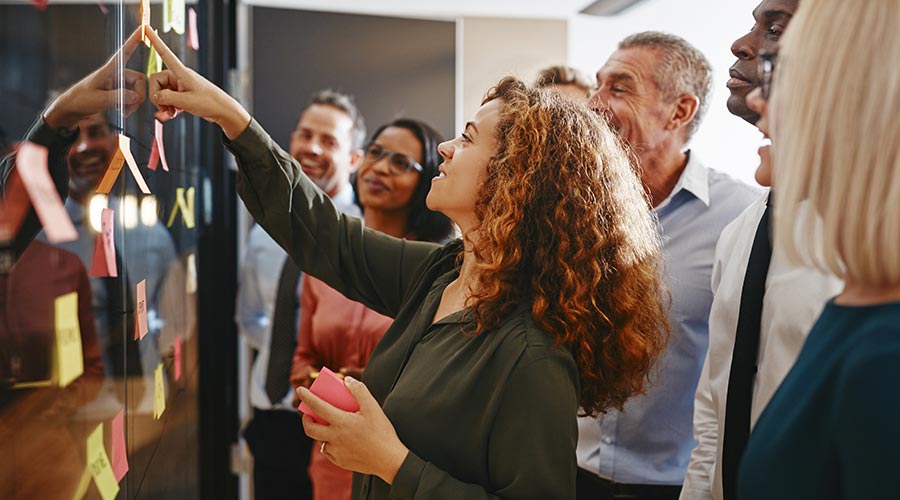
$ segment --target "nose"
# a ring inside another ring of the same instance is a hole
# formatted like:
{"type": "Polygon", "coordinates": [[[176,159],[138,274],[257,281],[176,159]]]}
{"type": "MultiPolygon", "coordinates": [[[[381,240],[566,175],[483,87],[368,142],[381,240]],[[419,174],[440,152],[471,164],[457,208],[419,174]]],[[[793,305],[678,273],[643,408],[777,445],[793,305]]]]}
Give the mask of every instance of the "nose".
{"type": "Polygon", "coordinates": [[[441,155],[444,160],[448,160],[452,158],[454,150],[453,141],[446,141],[439,144],[438,147],[439,154],[441,155]]]}
{"type": "Polygon", "coordinates": [[[383,156],[371,164],[373,171],[381,175],[387,176],[391,174],[390,165],[390,154],[381,155],[383,156]]]}
{"type": "Polygon", "coordinates": [[[765,114],[767,107],[767,102],[762,96],[762,92],[760,87],[757,87],[749,93],[746,98],[746,103],[749,109],[750,109],[761,116],[765,114]]]}
{"type": "Polygon", "coordinates": [[[589,108],[597,112],[604,113],[608,110],[608,96],[604,95],[606,94],[602,86],[596,89],[589,97],[589,108]]]}
{"type": "Polygon", "coordinates": [[[747,60],[755,58],[757,54],[753,43],[750,43],[753,36],[753,32],[750,32],[734,41],[731,47],[731,52],[740,59],[747,60]]]}

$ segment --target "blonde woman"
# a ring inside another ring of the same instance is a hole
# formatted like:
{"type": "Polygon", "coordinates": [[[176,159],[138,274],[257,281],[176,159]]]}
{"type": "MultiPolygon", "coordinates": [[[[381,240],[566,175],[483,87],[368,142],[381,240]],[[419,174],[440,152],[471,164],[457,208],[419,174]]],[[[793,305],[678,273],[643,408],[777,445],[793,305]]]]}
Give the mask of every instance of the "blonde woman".
{"type": "Polygon", "coordinates": [[[770,106],[776,186],[775,243],[796,260],[810,262],[845,278],[843,291],[826,305],[792,369],[757,422],[741,465],[737,495],[740,500],[869,499],[899,498],[895,477],[900,466],[900,263],[900,119],[900,36],[900,3],[895,0],[804,0],[783,41],[770,106]]]}

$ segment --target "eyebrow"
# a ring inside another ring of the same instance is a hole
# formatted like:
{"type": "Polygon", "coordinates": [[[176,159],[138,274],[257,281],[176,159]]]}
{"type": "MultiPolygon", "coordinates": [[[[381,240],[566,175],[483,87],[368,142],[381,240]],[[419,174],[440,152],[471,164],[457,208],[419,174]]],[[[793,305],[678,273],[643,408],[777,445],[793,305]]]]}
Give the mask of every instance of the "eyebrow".
{"type": "MultiPolygon", "coordinates": [[[[614,72],[609,74],[605,80],[610,82],[623,83],[634,85],[637,82],[634,76],[628,73],[622,72],[614,72]]],[[[598,71],[597,77],[598,83],[601,79],[601,75],[598,71]]]]}
{"type": "Polygon", "coordinates": [[[793,17],[792,13],[786,10],[780,9],[772,9],[762,12],[761,17],[759,12],[755,8],[752,14],[755,19],[760,18],[771,21],[771,20],[779,18],[787,18],[789,19],[793,17]]]}

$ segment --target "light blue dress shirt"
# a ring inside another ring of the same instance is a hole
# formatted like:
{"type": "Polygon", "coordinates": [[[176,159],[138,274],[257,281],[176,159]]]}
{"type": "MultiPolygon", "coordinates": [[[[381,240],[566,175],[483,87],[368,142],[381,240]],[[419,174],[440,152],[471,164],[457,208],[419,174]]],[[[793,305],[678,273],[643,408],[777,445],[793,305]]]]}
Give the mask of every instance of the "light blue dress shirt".
{"type": "Polygon", "coordinates": [[[703,165],[688,151],[688,162],[672,193],[653,210],[658,216],[663,245],[664,265],[663,271],[672,300],[669,316],[671,335],[667,348],[660,358],[647,393],[628,400],[621,412],[612,410],[596,419],[588,417],[579,419],[578,463],[580,467],[611,481],[628,484],[679,485],[683,483],[691,452],[695,445],[692,429],[694,396],[708,346],[708,319],[712,301],[711,276],[716,244],[722,230],[763,192],[703,165]]]}

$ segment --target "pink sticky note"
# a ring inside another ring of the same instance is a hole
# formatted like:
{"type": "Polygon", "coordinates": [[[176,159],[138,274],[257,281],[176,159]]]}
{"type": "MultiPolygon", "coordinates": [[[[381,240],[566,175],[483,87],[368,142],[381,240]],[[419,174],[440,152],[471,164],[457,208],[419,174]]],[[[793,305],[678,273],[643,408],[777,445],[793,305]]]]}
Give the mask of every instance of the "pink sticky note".
{"type": "Polygon", "coordinates": [[[31,0],[31,1],[39,10],[44,11],[49,3],[48,0],[31,0]]]}
{"type": "MultiPolygon", "coordinates": [[[[312,393],[334,406],[342,410],[350,412],[356,412],[360,409],[359,404],[346,387],[343,381],[332,371],[324,366],[310,388],[312,393]]],[[[328,425],[326,421],[314,413],[310,407],[301,402],[298,408],[303,413],[308,415],[318,423],[328,425]]]]}
{"type": "Polygon", "coordinates": [[[154,139],[152,142],[151,154],[148,160],[147,168],[150,170],[156,171],[159,163],[159,153],[157,144],[154,137],[154,139]]]}
{"type": "Polygon", "coordinates": [[[147,315],[146,294],[146,280],[141,280],[136,286],[136,305],[135,312],[136,316],[135,323],[135,339],[138,340],[142,339],[149,332],[147,315]]]}
{"type": "Polygon", "coordinates": [[[112,422],[112,466],[115,477],[117,481],[121,481],[128,471],[129,467],[127,456],[124,426],[124,410],[120,410],[114,418],[112,422]]]}
{"type": "Polygon", "coordinates": [[[182,336],[176,336],[174,346],[174,378],[176,381],[180,379],[182,371],[182,336]]]}
{"type": "Polygon", "coordinates": [[[23,142],[19,147],[16,156],[16,168],[46,233],[47,237],[51,242],[56,243],[76,240],[78,235],[55,187],[49,173],[48,166],[48,153],[46,148],[29,142],[23,142]]]}
{"type": "Polygon", "coordinates": [[[189,45],[195,50],[199,50],[199,37],[197,29],[197,12],[192,8],[188,8],[188,17],[189,21],[188,32],[189,45]]]}
{"type": "Polygon", "coordinates": [[[163,139],[163,124],[157,120],[155,120],[155,134],[154,143],[159,159],[162,164],[163,170],[169,171],[169,169],[166,158],[163,139]]]}
{"type": "Polygon", "coordinates": [[[101,233],[97,236],[90,276],[95,277],[117,277],[117,270],[115,248],[113,236],[114,218],[114,209],[106,208],[101,211],[101,233]]]}

